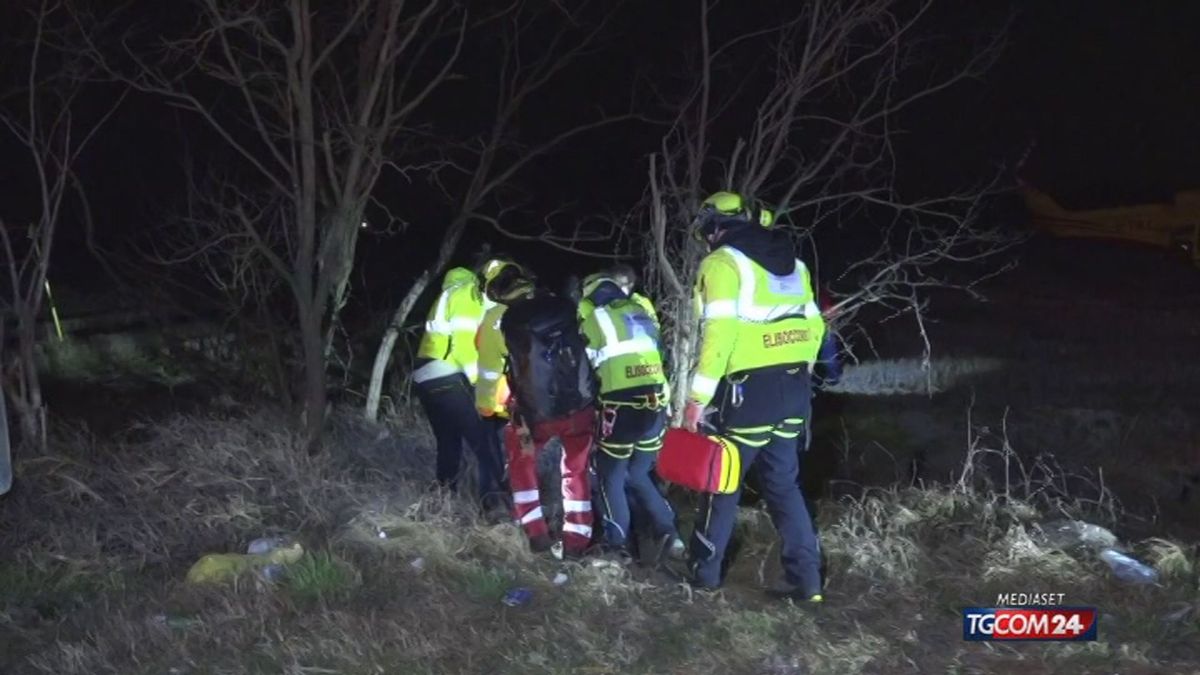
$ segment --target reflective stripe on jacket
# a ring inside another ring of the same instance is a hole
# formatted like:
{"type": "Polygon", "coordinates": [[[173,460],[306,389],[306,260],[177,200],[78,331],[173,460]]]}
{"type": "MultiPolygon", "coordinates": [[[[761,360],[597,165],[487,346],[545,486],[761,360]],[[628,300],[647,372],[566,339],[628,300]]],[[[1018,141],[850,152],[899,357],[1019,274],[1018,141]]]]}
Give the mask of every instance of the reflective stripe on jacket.
{"type": "Polygon", "coordinates": [[[646,311],[646,305],[634,298],[615,300],[597,308],[591,299],[582,300],[579,309],[581,326],[588,343],[588,356],[600,382],[600,394],[649,385],[663,385],[666,381],[659,349],[657,323],[652,313],[646,311]]]}
{"type": "Polygon", "coordinates": [[[692,381],[691,398],[702,404],[710,403],[721,377],[746,370],[782,365],[814,362],[825,332],[825,324],[815,300],[809,273],[803,262],[797,259],[793,273],[781,276],[773,275],[734,247],[724,246],[712,252],[702,260],[696,284],[696,293],[701,319],[701,340],[698,365],[692,381]]]}
{"type": "Polygon", "coordinates": [[[464,373],[472,383],[476,382],[478,354],[474,339],[485,310],[485,301],[480,290],[475,273],[465,268],[455,268],[448,271],[444,278],[441,293],[428,314],[424,332],[418,348],[417,356],[421,359],[432,359],[448,363],[457,371],[464,373]]]}

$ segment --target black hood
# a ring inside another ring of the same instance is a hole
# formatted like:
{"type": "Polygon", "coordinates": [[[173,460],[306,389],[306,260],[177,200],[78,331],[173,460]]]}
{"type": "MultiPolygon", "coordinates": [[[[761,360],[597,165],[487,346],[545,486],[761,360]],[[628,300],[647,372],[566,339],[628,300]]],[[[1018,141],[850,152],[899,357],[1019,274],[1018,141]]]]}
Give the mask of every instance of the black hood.
{"type": "Polygon", "coordinates": [[[795,270],[796,262],[795,247],[784,230],[770,230],[757,226],[745,226],[726,233],[718,243],[736,248],[770,273],[777,276],[787,275],[795,270]]]}

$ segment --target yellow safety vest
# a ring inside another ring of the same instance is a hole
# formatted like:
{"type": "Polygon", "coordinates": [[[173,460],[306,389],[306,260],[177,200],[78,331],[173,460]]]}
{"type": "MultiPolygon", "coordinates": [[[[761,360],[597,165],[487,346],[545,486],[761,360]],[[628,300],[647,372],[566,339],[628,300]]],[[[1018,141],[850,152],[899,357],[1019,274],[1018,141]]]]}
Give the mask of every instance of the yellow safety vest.
{"type": "Polygon", "coordinates": [[[696,285],[696,291],[701,317],[701,339],[698,362],[691,385],[691,398],[704,405],[710,402],[721,379],[727,375],[753,369],[792,364],[812,364],[816,359],[826,328],[815,298],[807,266],[798,259],[791,274],[779,276],[770,273],[739,250],[723,245],[702,260],[696,285]]]}
{"type": "Polygon", "coordinates": [[[509,391],[508,384],[504,373],[508,351],[500,326],[504,314],[507,309],[507,305],[497,304],[487,311],[479,328],[477,338],[479,357],[480,378],[475,390],[476,408],[484,416],[503,414],[509,391]]]}
{"type": "Polygon", "coordinates": [[[658,326],[652,314],[646,312],[645,305],[633,297],[598,307],[586,299],[581,302],[579,313],[583,332],[588,342],[588,357],[599,379],[601,395],[630,388],[664,384],[666,380],[658,344],[658,326]]]}
{"type": "Polygon", "coordinates": [[[436,377],[449,372],[463,372],[472,384],[476,382],[478,370],[478,354],[475,342],[475,337],[487,305],[492,304],[482,296],[476,274],[467,268],[455,268],[448,271],[443,279],[442,290],[427,317],[424,333],[418,347],[417,357],[441,362],[447,365],[417,370],[413,377],[418,381],[432,378],[421,375],[423,370],[436,377]]]}

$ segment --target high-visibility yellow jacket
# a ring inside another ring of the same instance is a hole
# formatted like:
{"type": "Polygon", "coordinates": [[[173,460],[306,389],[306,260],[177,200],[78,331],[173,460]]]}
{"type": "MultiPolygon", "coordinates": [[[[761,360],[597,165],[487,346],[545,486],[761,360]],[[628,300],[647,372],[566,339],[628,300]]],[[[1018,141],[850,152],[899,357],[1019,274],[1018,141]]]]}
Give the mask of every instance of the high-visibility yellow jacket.
{"type": "Polygon", "coordinates": [[[508,349],[500,328],[501,321],[507,309],[507,305],[497,304],[486,312],[479,327],[476,340],[479,354],[479,380],[475,390],[476,407],[479,413],[484,416],[504,415],[509,392],[505,371],[508,349]]]}
{"type": "Polygon", "coordinates": [[[417,357],[435,361],[419,369],[414,374],[414,380],[421,381],[455,372],[463,372],[472,383],[476,383],[478,368],[478,354],[475,342],[476,334],[486,308],[491,303],[485,299],[481,292],[476,274],[470,270],[462,267],[449,270],[443,280],[442,291],[428,314],[424,332],[418,348],[417,357]]]}
{"type": "Polygon", "coordinates": [[[642,308],[651,318],[657,328],[661,329],[658,316],[655,308],[651,300],[645,296],[633,291],[630,295],[630,299],[639,304],[642,308]]]}
{"type": "Polygon", "coordinates": [[[599,380],[600,395],[631,388],[665,384],[666,380],[659,348],[659,330],[653,308],[645,297],[636,294],[632,297],[623,298],[598,306],[590,299],[586,298],[579,303],[579,315],[583,332],[588,342],[588,356],[599,380]]]}
{"type": "Polygon", "coordinates": [[[701,316],[701,339],[698,362],[692,381],[690,397],[700,404],[709,404],[722,377],[746,370],[783,365],[815,362],[825,331],[825,324],[815,300],[809,273],[803,262],[797,259],[793,272],[784,276],[773,275],[736,248],[725,245],[712,252],[702,260],[695,288],[701,316]]]}

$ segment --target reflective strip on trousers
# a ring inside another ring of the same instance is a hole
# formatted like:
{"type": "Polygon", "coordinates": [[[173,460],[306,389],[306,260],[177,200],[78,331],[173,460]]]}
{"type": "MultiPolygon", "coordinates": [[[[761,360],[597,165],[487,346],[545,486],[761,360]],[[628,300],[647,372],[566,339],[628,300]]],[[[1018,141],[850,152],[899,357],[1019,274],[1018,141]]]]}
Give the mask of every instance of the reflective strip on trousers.
{"type": "Polygon", "coordinates": [[[461,372],[457,366],[449,362],[438,359],[434,359],[412,372],[412,376],[414,383],[421,383],[457,374],[461,372]]]}
{"type": "Polygon", "coordinates": [[[636,444],[630,443],[614,444],[602,440],[599,444],[599,449],[603,452],[617,459],[624,459],[630,457],[636,444]]]}
{"type": "Polygon", "coordinates": [[[592,510],[590,501],[582,500],[570,500],[564,499],[562,503],[564,512],[572,513],[589,512],[592,510]]]}
{"type": "Polygon", "coordinates": [[[562,532],[569,532],[581,535],[586,537],[590,537],[592,533],[592,527],[589,525],[585,525],[568,522],[564,522],[562,528],[562,532]]]}
{"type": "Polygon", "coordinates": [[[666,431],[665,428],[655,437],[650,439],[645,439],[636,443],[636,450],[643,452],[656,452],[662,449],[666,431]]]}
{"type": "Polygon", "coordinates": [[[538,506],[523,516],[520,520],[520,524],[524,525],[539,519],[543,519],[543,511],[541,506],[538,506]]]}
{"type": "Polygon", "coordinates": [[[773,437],[788,439],[798,438],[804,425],[803,420],[799,418],[789,418],[777,424],[751,427],[730,428],[721,433],[725,437],[750,447],[762,447],[769,443],[773,437]]]}
{"type": "Polygon", "coordinates": [[[438,359],[433,359],[412,373],[413,382],[420,383],[459,373],[464,374],[469,380],[473,381],[477,378],[478,369],[476,364],[472,363],[462,366],[438,359]]]}

